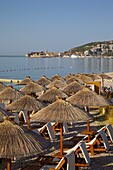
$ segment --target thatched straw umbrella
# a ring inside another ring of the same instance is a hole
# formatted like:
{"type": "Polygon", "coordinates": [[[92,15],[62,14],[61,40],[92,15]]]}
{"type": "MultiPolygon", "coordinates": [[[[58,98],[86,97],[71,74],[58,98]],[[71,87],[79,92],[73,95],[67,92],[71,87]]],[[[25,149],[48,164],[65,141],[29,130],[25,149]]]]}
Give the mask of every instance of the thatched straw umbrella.
{"type": "Polygon", "coordinates": [[[62,127],[62,123],[66,122],[68,123],[73,122],[77,122],[82,120],[83,121],[88,119],[89,117],[85,112],[78,108],[73,106],[68,102],[65,101],[61,99],[58,99],[58,100],[46,107],[42,109],[33,115],[31,119],[36,121],[45,122],[54,122],[61,123],[61,127],[60,140],[60,152],[62,157],[63,151],[63,143],[62,138],[63,132],[62,127]]]}
{"type": "Polygon", "coordinates": [[[51,82],[47,77],[43,75],[40,79],[35,82],[40,85],[45,86],[51,83],[51,82]]]}
{"type": "Polygon", "coordinates": [[[58,80],[65,81],[63,77],[58,74],[55,75],[51,78],[49,79],[52,81],[58,80]]]}
{"type": "MultiPolygon", "coordinates": [[[[83,89],[77,92],[77,93],[70,97],[66,99],[66,100],[72,104],[73,105],[78,106],[84,108],[88,108],[90,106],[107,106],[109,105],[107,101],[101,96],[96,93],[85,87],[83,89]]],[[[90,130],[89,124],[88,123],[87,129],[90,130]]]]}
{"type": "Polygon", "coordinates": [[[70,73],[68,73],[64,78],[66,81],[70,78],[74,76],[70,73]]]}
{"type": "Polygon", "coordinates": [[[76,77],[74,76],[73,76],[67,80],[66,83],[69,84],[75,81],[76,81],[76,77]]]}
{"type": "Polygon", "coordinates": [[[23,111],[21,110],[26,111],[24,110],[29,111],[34,111],[32,110],[36,111],[40,110],[43,106],[42,105],[38,100],[37,102],[35,98],[28,95],[26,95],[24,96],[12,103],[8,106],[7,105],[7,109],[10,109],[18,111],[23,111]]]}
{"type": "Polygon", "coordinates": [[[26,111],[28,114],[28,128],[30,128],[30,121],[29,112],[35,111],[35,112],[41,109],[43,106],[41,103],[42,102],[37,101],[35,98],[28,95],[26,95],[22,97],[14,102],[10,104],[6,107],[8,110],[15,110],[19,112],[20,111],[26,111]]]}
{"type": "Polygon", "coordinates": [[[64,92],[68,95],[73,95],[74,94],[83,88],[83,86],[79,83],[75,81],[71,83],[64,88],[63,89],[64,92]]]}
{"type": "Polygon", "coordinates": [[[5,100],[10,100],[10,101],[18,99],[24,95],[22,93],[11,86],[7,86],[0,94],[0,99],[5,100]]]}
{"type": "Polygon", "coordinates": [[[93,81],[97,80],[101,80],[101,77],[97,74],[88,74],[90,75],[87,75],[93,79],[93,81]]]}
{"type": "Polygon", "coordinates": [[[94,80],[90,77],[86,75],[82,74],[80,74],[78,78],[82,80],[83,81],[85,82],[83,83],[91,82],[94,80]]]}
{"type": "Polygon", "coordinates": [[[29,95],[34,94],[36,95],[36,93],[40,93],[44,91],[43,87],[34,82],[31,82],[29,83],[24,87],[19,90],[23,92],[24,92],[24,93],[29,95]]]}
{"type": "Polygon", "coordinates": [[[0,81],[0,92],[6,88],[6,86],[2,83],[0,81]]]}
{"type": "Polygon", "coordinates": [[[54,80],[54,81],[50,83],[50,84],[45,87],[50,88],[55,87],[61,89],[62,89],[67,86],[66,82],[62,82],[61,80],[54,80]]]}
{"type": "Polygon", "coordinates": [[[66,83],[69,84],[75,81],[81,84],[84,84],[84,81],[83,81],[77,77],[73,76],[67,80],[66,83]]]}
{"type": "Polygon", "coordinates": [[[51,103],[57,100],[57,98],[66,99],[68,96],[63,92],[59,89],[58,89],[55,87],[52,88],[48,90],[37,98],[42,101],[51,103]]]}
{"type": "Polygon", "coordinates": [[[103,79],[113,79],[111,77],[104,73],[100,73],[102,74],[97,74],[103,79]]]}
{"type": "Polygon", "coordinates": [[[88,88],[86,87],[83,88],[83,89],[79,91],[75,94],[67,98],[66,100],[72,104],[80,107],[84,107],[95,106],[107,106],[109,105],[108,102],[104,99],[105,98],[92,91],[88,88]]]}
{"type": "Polygon", "coordinates": [[[34,81],[30,79],[30,76],[26,76],[26,78],[18,83],[16,84],[19,85],[25,85],[31,82],[32,81],[34,81]]]}
{"type": "Polygon", "coordinates": [[[28,130],[26,130],[22,127],[18,125],[11,121],[6,120],[2,123],[0,123],[0,158],[4,158],[7,159],[7,170],[11,170],[11,159],[23,157],[36,155],[39,153],[41,153],[48,147],[49,143],[44,140],[44,138],[37,134],[37,138],[36,139],[36,135],[34,139],[34,134],[31,135],[28,130]]]}

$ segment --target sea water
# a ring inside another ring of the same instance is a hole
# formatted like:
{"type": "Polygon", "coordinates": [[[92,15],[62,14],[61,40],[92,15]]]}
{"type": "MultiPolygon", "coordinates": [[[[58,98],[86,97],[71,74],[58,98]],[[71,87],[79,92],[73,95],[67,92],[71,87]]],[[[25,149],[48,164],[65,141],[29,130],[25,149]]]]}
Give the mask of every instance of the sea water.
{"type": "Polygon", "coordinates": [[[113,59],[111,58],[99,58],[101,59],[93,58],[53,58],[29,58],[22,56],[0,56],[0,79],[18,79],[20,80],[25,79],[26,76],[30,76],[32,80],[37,80],[43,75],[44,75],[49,78],[50,78],[56,74],[58,74],[57,73],[63,77],[67,75],[69,73],[75,74],[78,73],[96,73],[109,72],[113,72],[113,59]]]}

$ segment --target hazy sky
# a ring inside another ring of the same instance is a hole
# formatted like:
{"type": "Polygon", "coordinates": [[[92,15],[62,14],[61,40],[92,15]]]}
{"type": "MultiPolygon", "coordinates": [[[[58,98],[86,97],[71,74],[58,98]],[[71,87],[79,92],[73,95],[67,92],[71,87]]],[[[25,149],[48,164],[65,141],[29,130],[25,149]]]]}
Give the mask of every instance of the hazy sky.
{"type": "Polygon", "coordinates": [[[0,0],[0,55],[24,55],[29,52],[34,51],[45,51],[45,50],[57,52],[63,52],[77,46],[87,43],[95,41],[112,40],[113,38],[113,0],[0,0]]]}

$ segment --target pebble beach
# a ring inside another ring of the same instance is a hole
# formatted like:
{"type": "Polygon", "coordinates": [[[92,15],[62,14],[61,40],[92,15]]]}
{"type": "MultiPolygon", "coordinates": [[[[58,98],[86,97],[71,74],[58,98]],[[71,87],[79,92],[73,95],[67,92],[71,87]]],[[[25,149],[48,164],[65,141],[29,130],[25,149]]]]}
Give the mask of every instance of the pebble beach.
{"type": "MultiPolygon", "coordinates": [[[[84,169],[91,170],[113,170],[113,145],[111,142],[110,144],[110,148],[109,152],[105,152],[99,153],[99,152],[97,153],[93,156],[92,156],[89,154],[91,160],[91,164],[90,167],[87,168],[81,167],[77,169],[82,170],[86,170],[84,169]]],[[[26,165],[33,164],[33,163],[36,158],[29,158],[29,160],[24,158],[12,163],[12,170],[21,170],[21,168],[22,168],[26,165]]],[[[91,128],[97,130],[102,127],[100,123],[101,122],[95,121],[94,121],[90,123],[91,128]]],[[[76,129],[75,132],[75,134],[78,133],[80,134],[83,129],[86,128],[86,125],[80,125],[76,124],[74,129],[76,129]]],[[[0,170],[6,170],[6,163],[2,163],[1,165],[0,163],[0,170]]],[[[50,153],[46,153],[46,155],[51,155],[51,152],[53,153],[57,152],[57,151],[53,149],[55,148],[52,149],[50,153]]],[[[65,138],[64,141],[66,140],[65,138]]],[[[58,142],[57,145],[59,142],[58,140],[58,142]]],[[[58,145],[57,148],[59,147],[58,145]]],[[[71,126],[70,129],[71,130],[71,126]]],[[[70,132],[71,135],[71,131],[70,132]]],[[[25,170],[27,170],[26,168],[25,170]]]]}
{"type": "MultiPolygon", "coordinates": [[[[96,170],[112,170],[113,168],[113,145],[111,142],[110,144],[110,148],[109,152],[99,153],[99,152],[94,154],[96,155],[92,156],[89,153],[89,155],[91,159],[91,163],[90,167],[86,168],[79,168],[80,170],[84,169],[85,170],[85,169],[96,170]]],[[[32,158],[26,159],[25,158],[23,159],[17,160],[12,163],[12,170],[20,170],[27,164],[32,164],[36,158],[32,158]]],[[[95,119],[99,116],[94,113],[96,112],[91,112],[91,113],[95,118],[94,120],[90,122],[90,124],[91,128],[97,131],[98,130],[103,126],[107,124],[108,123],[110,122],[99,121],[99,119],[95,119]]],[[[72,132],[76,134],[81,134],[81,133],[86,127],[86,123],[84,124],[80,124],[78,123],[71,127],[71,124],[69,127],[69,136],[71,135],[71,131],[72,132]]],[[[50,153],[46,153],[46,155],[51,155],[51,151],[52,152],[56,152],[56,150],[55,150],[56,147],[59,148],[59,140],[55,143],[55,149],[54,147],[50,151],[50,153]]],[[[4,163],[0,163],[0,170],[6,170],[6,162],[2,162],[4,163]]],[[[105,73],[108,75],[112,77],[113,79],[113,72],[109,73],[105,73]]],[[[64,136],[64,141],[66,141],[66,139],[64,136]]],[[[111,84],[113,87],[112,81],[111,84]]],[[[58,135],[59,137],[59,134],[58,135]]],[[[68,134],[67,135],[68,137],[68,134]]]]}

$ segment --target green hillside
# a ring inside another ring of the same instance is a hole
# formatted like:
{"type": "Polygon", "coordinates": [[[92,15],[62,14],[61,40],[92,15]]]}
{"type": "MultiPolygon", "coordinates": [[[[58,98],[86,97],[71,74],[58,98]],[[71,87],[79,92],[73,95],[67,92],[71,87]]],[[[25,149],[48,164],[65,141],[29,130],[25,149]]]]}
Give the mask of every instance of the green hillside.
{"type": "Polygon", "coordinates": [[[70,53],[75,53],[79,52],[77,53],[82,53],[82,55],[85,51],[89,51],[90,54],[90,52],[94,54],[94,55],[99,54],[103,53],[101,54],[103,55],[113,55],[113,40],[109,40],[111,41],[104,41],[100,42],[102,41],[88,43],[77,47],[73,48],[67,51],[70,53]]]}

